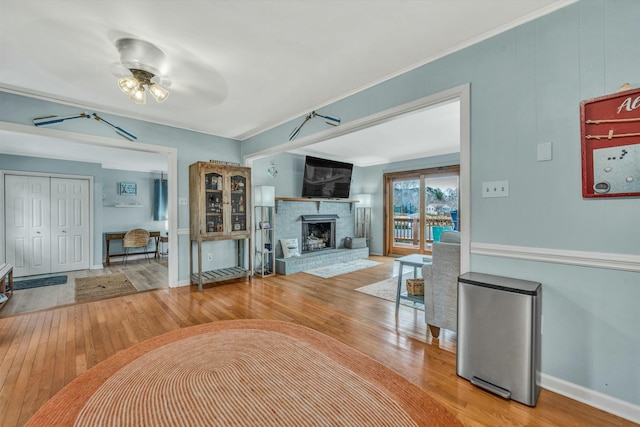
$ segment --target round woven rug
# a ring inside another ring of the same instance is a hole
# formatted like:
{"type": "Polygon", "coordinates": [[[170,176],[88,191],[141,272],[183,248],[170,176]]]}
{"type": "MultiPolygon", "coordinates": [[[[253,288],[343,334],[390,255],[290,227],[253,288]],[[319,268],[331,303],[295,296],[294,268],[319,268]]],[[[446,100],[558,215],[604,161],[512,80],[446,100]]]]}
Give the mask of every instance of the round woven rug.
{"type": "Polygon", "coordinates": [[[174,331],[124,350],[81,375],[48,401],[31,419],[27,425],[87,425],[120,426],[124,425],[169,426],[223,425],[228,426],[375,425],[380,426],[455,426],[460,424],[453,415],[413,383],[358,351],[314,330],[285,322],[265,320],[239,320],[216,322],[174,331]]]}

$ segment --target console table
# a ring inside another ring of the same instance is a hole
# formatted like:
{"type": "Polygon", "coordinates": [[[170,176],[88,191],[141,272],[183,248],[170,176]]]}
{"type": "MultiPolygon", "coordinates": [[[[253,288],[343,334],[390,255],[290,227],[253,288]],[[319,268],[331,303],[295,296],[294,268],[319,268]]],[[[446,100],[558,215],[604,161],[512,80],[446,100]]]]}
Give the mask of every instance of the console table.
{"type": "MultiPolygon", "coordinates": [[[[124,231],[125,232],[108,232],[104,233],[106,242],[106,264],[110,266],[110,257],[122,257],[126,254],[123,253],[113,254],[110,253],[110,242],[113,240],[123,240],[125,235],[128,232],[124,231]]],[[[136,254],[153,254],[156,259],[159,255],[159,251],[160,231],[150,231],[150,238],[153,238],[155,242],[155,251],[140,252],[136,252],[136,254]]]]}

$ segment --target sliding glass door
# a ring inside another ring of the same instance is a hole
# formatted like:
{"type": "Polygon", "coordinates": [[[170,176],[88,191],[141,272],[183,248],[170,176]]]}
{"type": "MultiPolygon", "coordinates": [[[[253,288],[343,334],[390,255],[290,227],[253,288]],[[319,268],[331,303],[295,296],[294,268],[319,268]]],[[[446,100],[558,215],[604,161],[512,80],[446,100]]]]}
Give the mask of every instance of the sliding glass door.
{"type": "Polygon", "coordinates": [[[385,255],[406,255],[414,253],[430,254],[432,242],[439,240],[441,233],[446,230],[457,230],[459,218],[458,200],[459,186],[459,165],[439,168],[385,174],[385,255]]]}

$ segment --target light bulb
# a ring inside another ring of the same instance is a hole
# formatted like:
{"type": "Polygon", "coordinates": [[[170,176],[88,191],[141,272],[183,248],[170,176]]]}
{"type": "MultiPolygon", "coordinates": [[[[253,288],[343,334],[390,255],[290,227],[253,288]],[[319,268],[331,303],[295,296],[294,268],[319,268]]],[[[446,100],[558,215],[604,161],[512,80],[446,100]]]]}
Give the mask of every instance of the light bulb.
{"type": "Polygon", "coordinates": [[[132,76],[127,76],[129,77],[122,78],[118,80],[118,85],[121,90],[126,94],[130,96],[134,95],[137,90],[139,86],[139,82],[136,78],[132,76]]]}
{"type": "Polygon", "coordinates": [[[145,104],[146,102],[146,94],[144,88],[140,86],[137,91],[135,91],[131,96],[130,94],[130,98],[134,103],[139,104],[145,104]]]}
{"type": "Polygon", "coordinates": [[[163,102],[168,97],[169,93],[169,91],[163,87],[157,84],[152,83],[149,87],[150,92],[154,97],[158,103],[163,102]]]}

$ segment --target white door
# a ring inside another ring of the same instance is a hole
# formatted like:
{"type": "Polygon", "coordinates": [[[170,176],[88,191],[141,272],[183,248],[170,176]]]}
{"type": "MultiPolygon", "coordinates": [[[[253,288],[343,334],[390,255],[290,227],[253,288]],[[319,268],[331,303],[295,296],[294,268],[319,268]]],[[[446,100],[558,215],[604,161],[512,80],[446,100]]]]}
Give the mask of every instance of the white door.
{"type": "Polygon", "coordinates": [[[48,177],[35,177],[11,175],[5,175],[5,217],[6,253],[7,263],[14,265],[14,276],[18,277],[28,275],[46,274],[50,272],[50,181],[48,177]]]}
{"type": "Polygon", "coordinates": [[[89,180],[83,179],[51,178],[51,273],[85,269],[90,268],[89,251],[89,180]]]}

